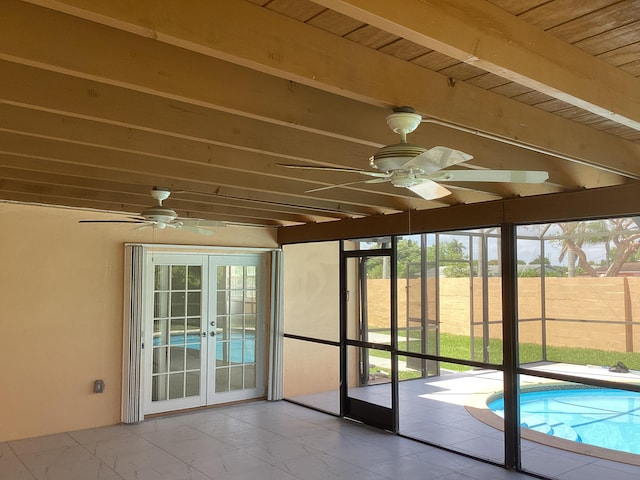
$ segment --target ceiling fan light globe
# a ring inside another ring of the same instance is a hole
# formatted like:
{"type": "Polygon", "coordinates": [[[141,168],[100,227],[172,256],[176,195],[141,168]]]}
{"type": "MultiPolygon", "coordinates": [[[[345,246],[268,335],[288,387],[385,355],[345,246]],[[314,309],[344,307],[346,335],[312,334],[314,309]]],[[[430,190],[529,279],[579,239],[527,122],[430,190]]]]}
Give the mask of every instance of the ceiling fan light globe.
{"type": "Polygon", "coordinates": [[[161,204],[161,202],[165,200],[170,196],[171,192],[167,189],[160,187],[155,187],[150,191],[152,198],[153,198],[161,204]]]}
{"type": "Polygon", "coordinates": [[[386,120],[388,125],[394,133],[405,135],[414,131],[418,127],[422,120],[422,116],[414,112],[396,112],[386,117],[386,120]]]}
{"type": "Polygon", "coordinates": [[[394,173],[390,180],[391,184],[396,187],[402,187],[407,188],[422,183],[422,180],[418,178],[412,173],[408,172],[403,172],[399,171],[394,173]]]}

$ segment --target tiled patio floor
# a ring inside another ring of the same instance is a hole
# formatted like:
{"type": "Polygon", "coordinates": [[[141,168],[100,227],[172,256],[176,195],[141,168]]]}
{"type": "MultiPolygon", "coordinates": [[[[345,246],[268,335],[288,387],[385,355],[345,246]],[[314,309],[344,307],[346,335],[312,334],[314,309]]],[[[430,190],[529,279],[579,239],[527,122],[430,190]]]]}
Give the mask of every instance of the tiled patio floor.
{"type": "MultiPolygon", "coordinates": [[[[399,430],[401,434],[469,455],[501,464],[504,460],[504,444],[502,431],[488,425],[471,415],[464,405],[469,405],[471,396],[478,396],[478,392],[498,392],[502,390],[502,374],[495,371],[476,371],[461,374],[445,375],[438,377],[401,382],[399,389],[399,430]]],[[[598,478],[615,479],[640,478],[640,467],[564,450],[522,439],[522,466],[527,471],[548,477],[565,480],[598,478]]],[[[598,378],[629,380],[611,373],[600,367],[556,364],[537,367],[538,368],[598,378]]],[[[351,389],[350,396],[382,405],[390,405],[390,388],[384,385],[376,385],[371,387],[351,389]]],[[[338,392],[329,392],[324,394],[295,398],[302,403],[307,403],[321,409],[338,412],[338,392]]],[[[529,377],[528,382],[541,382],[539,378],[529,377]]],[[[480,397],[486,398],[484,393],[480,397]]]]}
{"type": "MultiPolygon", "coordinates": [[[[136,425],[121,425],[0,443],[0,480],[232,480],[358,480],[402,479],[407,480],[514,480],[532,477],[355,423],[284,401],[266,402],[262,401],[151,419],[136,425]]],[[[401,383],[400,396],[400,433],[478,457],[502,463],[503,453],[502,433],[471,416],[464,406],[471,393],[501,388],[501,376],[496,372],[479,371],[461,376],[447,376],[401,383]]],[[[627,480],[640,478],[640,467],[578,454],[523,440],[523,467],[530,472],[562,480],[627,480]]],[[[308,399],[314,406],[332,410],[338,398],[335,391],[308,399]]],[[[367,395],[380,395],[372,388],[367,395]]]]}

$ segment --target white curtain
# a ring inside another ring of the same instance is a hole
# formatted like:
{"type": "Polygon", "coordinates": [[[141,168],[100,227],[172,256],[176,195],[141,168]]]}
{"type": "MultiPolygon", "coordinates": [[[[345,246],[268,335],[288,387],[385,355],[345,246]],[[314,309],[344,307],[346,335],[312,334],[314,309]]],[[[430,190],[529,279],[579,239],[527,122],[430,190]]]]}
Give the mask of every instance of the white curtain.
{"type": "Polygon", "coordinates": [[[267,400],[281,400],[283,396],[283,306],[282,295],[283,287],[282,264],[282,250],[272,251],[271,262],[271,309],[269,363],[269,374],[267,400]]]}
{"type": "Polygon", "coordinates": [[[121,422],[127,424],[140,422],[145,418],[141,403],[141,360],[143,344],[142,335],[142,299],[143,291],[142,286],[144,255],[144,247],[139,245],[125,245],[125,267],[123,345],[123,372],[121,422]]]}

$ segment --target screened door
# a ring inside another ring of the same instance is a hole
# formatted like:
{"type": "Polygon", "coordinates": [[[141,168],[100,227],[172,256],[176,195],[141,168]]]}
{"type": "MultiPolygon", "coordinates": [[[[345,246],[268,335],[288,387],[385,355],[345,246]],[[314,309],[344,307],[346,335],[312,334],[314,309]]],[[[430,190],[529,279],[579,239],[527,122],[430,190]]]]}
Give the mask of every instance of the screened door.
{"type": "Polygon", "coordinates": [[[346,380],[342,387],[342,410],[345,416],[381,428],[395,432],[397,427],[397,414],[395,408],[397,396],[397,386],[393,383],[397,376],[397,361],[395,350],[396,322],[394,318],[392,276],[386,275],[374,280],[371,272],[370,263],[376,262],[382,266],[382,270],[392,263],[392,251],[388,247],[370,251],[342,251],[342,277],[343,291],[347,293],[342,298],[343,321],[342,332],[345,353],[343,360],[343,375],[346,380]]]}

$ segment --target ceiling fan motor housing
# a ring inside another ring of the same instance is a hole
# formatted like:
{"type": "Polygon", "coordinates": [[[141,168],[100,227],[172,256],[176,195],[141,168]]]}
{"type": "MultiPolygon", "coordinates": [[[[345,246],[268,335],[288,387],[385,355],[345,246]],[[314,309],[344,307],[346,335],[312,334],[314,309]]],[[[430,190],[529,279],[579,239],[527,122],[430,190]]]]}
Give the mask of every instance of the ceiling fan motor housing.
{"type": "Polygon", "coordinates": [[[389,145],[382,148],[370,158],[370,166],[383,172],[388,173],[397,170],[402,169],[403,165],[413,158],[421,154],[428,149],[420,146],[407,143],[400,143],[389,145]]]}
{"type": "Polygon", "coordinates": [[[173,210],[168,208],[155,206],[146,209],[142,212],[142,216],[147,220],[151,222],[157,222],[158,225],[165,225],[174,221],[178,217],[177,213],[173,210]]]}

